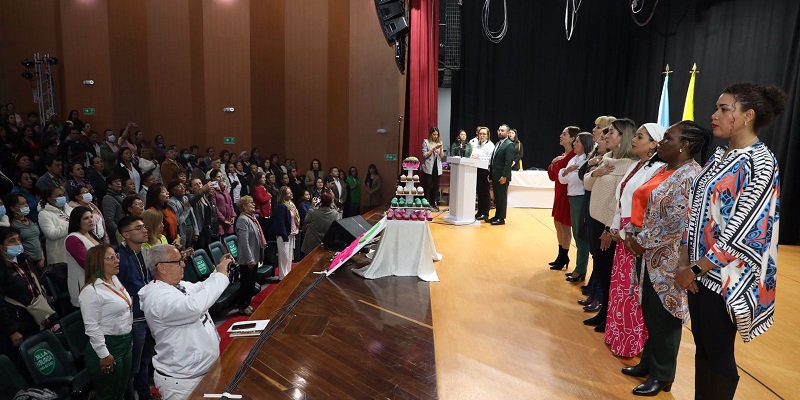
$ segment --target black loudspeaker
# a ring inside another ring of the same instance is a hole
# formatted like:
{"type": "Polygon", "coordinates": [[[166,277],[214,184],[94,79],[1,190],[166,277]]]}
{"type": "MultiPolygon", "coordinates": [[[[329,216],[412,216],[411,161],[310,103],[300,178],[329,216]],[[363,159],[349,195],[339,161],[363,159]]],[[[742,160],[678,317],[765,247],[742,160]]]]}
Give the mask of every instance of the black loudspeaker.
{"type": "Polygon", "coordinates": [[[374,0],[379,21],[387,41],[393,43],[400,37],[408,31],[409,27],[405,14],[405,2],[401,0],[374,0]]]}
{"type": "Polygon", "coordinates": [[[334,250],[342,250],[353,242],[357,237],[371,229],[372,225],[360,216],[356,216],[334,221],[324,236],[322,241],[324,248],[334,250]]]}

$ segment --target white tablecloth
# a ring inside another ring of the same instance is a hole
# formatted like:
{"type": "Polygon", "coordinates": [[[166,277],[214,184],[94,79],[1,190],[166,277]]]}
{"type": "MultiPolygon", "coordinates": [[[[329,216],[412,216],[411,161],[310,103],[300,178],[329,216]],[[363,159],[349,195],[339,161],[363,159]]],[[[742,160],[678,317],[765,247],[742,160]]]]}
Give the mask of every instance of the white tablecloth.
{"type": "Polygon", "coordinates": [[[508,193],[508,207],[521,208],[552,208],[554,195],[554,182],[549,179],[546,171],[512,171],[512,179],[509,186],[508,193]]]}
{"type": "Polygon", "coordinates": [[[436,250],[428,222],[388,220],[377,250],[374,255],[372,263],[362,268],[352,270],[357,274],[369,279],[374,279],[392,275],[397,276],[417,276],[424,281],[440,281],[433,265],[434,260],[441,260],[442,256],[436,252],[436,250]]]}

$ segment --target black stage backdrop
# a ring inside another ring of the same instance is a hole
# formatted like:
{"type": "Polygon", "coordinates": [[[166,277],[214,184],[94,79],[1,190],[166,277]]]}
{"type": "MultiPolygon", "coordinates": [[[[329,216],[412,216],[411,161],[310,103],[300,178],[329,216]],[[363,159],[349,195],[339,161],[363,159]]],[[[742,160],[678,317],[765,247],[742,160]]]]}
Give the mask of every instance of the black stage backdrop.
{"type": "MultiPolygon", "coordinates": [[[[565,0],[507,0],[508,32],[500,43],[494,44],[485,37],[482,29],[483,1],[463,1],[462,12],[462,68],[454,74],[451,141],[459,128],[465,128],[472,138],[475,126],[488,125],[496,141],[496,127],[505,122],[518,130],[525,150],[523,166],[545,168],[553,157],[561,153],[557,138],[565,126],[574,124],[589,132],[597,115],[633,118],[637,123],[656,122],[665,64],[670,64],[670,118],[673,123],[681,119],[692,63],[698,64],[695,97],[695,119],[708,128],[716,99],[727,84],[740,81],[779,85],[791,96],[785,113],[759,135],[776,155],[780,163],[782,191],[780,243],[791,244],[800,242],[800,210],[792,204],[800,199],[800,139],[797,134],[800,127],[800,44],[800,2],[793,0],[756,1],[748,0],[660,0],[651,22],[642,28],[633,22],[629,1],[623,0],[582,0],[571,42],[565,39],[564,16],[565,0]]],[[[503,19],[503,0],[493,0],[490,7],[489,22],[491,30],[499,30],[503,19]]],[[[637,16],[641,22],[648,17],[656,0],[645,0],[644,8],[637,16]]]]}

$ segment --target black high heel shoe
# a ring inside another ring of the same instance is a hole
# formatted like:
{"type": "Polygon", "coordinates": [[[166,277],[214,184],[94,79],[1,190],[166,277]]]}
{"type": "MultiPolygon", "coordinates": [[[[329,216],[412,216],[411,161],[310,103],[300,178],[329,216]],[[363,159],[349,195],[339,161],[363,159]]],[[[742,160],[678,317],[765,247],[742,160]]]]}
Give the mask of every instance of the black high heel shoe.
{"type": "Polygon", "coordinates": [[[568,266],[570,260],[568,256],[568,249],[564,249],[559,246],[559,254],[557,258],[554,262],[550,263],[551,267],[549,268],[552,270],[560,270],[568,266]]]}
{"type": "Polygon", "coordinates": [[[581,274],[576,276],[571,275],[566,278],[566,281],[571,282],[576,282],[581,281],[581,282],[585,280],[585,274],[581,274]]]}
{"type": "Polygon", "coordinates": [[[661,391],[670,392],[671,388],[673,382],[660,381],[655,379],[648,378],[645,382],[637,386],[632,392],[634,395],[641,396],[654,396],[658,395],[661,391]]]}
{"type": "Polygon", "coordinates": [[[570,260],[567,256],[564,256],[561,261],[550,267],[551,270],[555,270],[568,269],[568,267],[570,260]]]}

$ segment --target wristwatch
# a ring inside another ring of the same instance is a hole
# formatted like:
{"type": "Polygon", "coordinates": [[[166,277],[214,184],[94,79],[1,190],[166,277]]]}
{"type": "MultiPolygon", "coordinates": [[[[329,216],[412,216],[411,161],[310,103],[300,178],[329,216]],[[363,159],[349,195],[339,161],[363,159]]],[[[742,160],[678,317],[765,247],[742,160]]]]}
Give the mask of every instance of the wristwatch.
{"type": "Polygon", "coordinates": [[[693,266],[692,264],[691,271],[696,275],[694,276],[698,276],[702,274],[703,272],[702,268],[699,265],[695,264],[693,266]]]}

